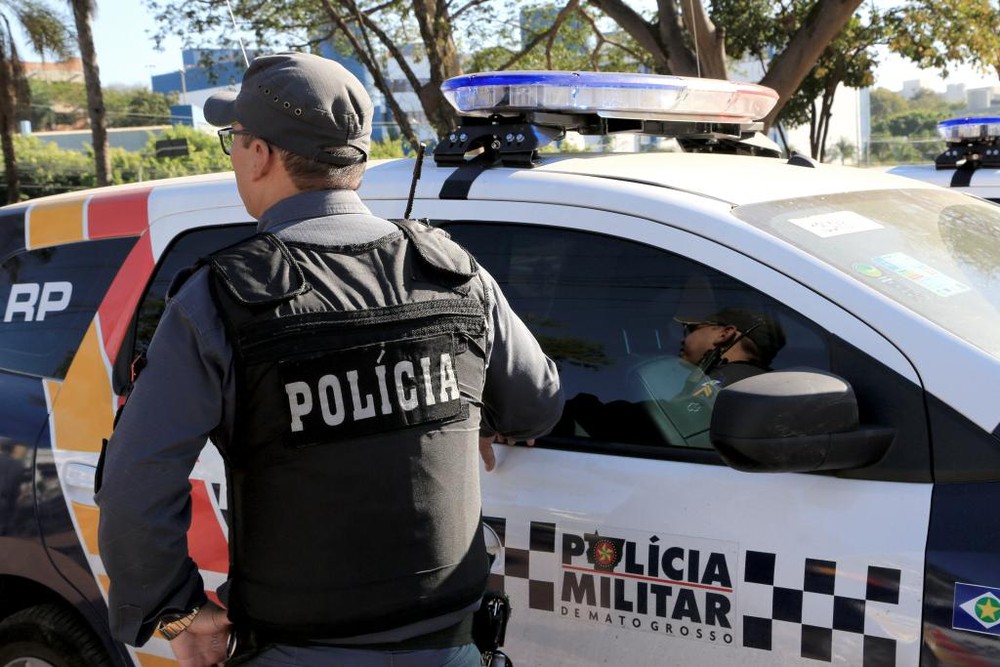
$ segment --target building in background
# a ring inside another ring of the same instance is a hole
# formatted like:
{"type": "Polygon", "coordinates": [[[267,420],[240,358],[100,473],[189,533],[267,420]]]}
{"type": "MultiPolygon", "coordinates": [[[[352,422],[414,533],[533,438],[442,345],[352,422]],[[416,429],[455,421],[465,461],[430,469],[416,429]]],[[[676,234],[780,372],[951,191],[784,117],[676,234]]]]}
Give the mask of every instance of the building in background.
{"type": "Polygon", "coordinates": [[[84,82],[84,75],[82,61],[78,56],[61,61],[53,62],[22,62],[27,78],[49,82],[84,82]]]}
{"type": "MultiPolygon", "coordinates": [[[[171,106],[172,124],[182,124],[197,127],[207,126],[202,111],[205,102],[209,96],[221,90],[238,89],[247,66],[243,53],[240,49],[184,49],[182,53],[182,67],[178,70],[151,76],[152,91],[166,95],[177,94],[178,103],[171,106]]],[[[246,57],[251,60],[257,53],[247,52],[246,57]]]]}
{"type": "MultiPolygon", "coordinates": [[[[152,91],[166,95],[177,94],[178,104],[171,106],[172,123],[207,128],[202,109],[207,98],[220,90],[239,90],[247,64],[240,49],[185,49],[182,53],[182,68],[151,77],[152,91]]],[[[337,51],[331,43],[321,46],[320,54],[342,64],[363,83],[371,95],[375,109],[373,124],[373,139],[382,140],[398,135],[398,130],[388,110],[383,96],[375,87],[373,77],[357,58],[337,51]]],[[[401,93],[403,107],[418,123],[422,120],[426,125],[416,94],[411,92],[412,99],[401,93]]],[[[399,68],[390,66],[387,75],[394,82],[399,79],[400,86],[411,91],[399,68]]],[[[247,51],[247,58],[251,60],[258,54],[247,51]]],[[[422,76],[428,77],[427,67],[424,63],[422,76]]]]}
{"type": "Polygon", "coordinates": [[[988,86],[971,89],[967,91],[967,105],[969,111],[976,114],[997,113],[1000,109],[1000,87],[994,86],[988,86]]]}
{"type": "MultiPolygon", "coordinates": [[[[151,136],[158,136],[170,126],[146,126],[140,127],[107,128],[109,148],[122,148],[131,152],[139,152],[144,150],[151,136]]],[[[33,132],[34,136],[48,143],[53,143],[61,150],[85,152],[93,142],[91,129],[84,130],[68,130],[33,132]]]]}

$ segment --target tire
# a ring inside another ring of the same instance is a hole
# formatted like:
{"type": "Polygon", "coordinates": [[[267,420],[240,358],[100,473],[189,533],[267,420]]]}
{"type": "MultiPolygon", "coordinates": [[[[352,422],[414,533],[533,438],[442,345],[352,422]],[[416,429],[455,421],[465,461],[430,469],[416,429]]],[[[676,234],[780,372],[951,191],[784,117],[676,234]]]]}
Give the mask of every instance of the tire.
{"type": "Polygon", "coordinates": [[[99,640],[82,619],[71,610],[51,603],[22,609],[0,623],[0,667],[113,667],[99,640]]]}

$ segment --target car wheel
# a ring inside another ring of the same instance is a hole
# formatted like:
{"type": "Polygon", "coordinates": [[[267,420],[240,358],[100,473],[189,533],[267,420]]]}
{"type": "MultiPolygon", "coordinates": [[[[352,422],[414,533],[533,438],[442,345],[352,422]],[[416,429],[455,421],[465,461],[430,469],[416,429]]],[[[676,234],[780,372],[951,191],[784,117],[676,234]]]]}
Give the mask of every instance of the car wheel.
{"type": "Polygon", "coordinates": [[[70,610],[50,603],[27,608],[15,613],[0,623],[0,667],[111,667],[111,663],[97,638],[81,619],[70,610]]]}

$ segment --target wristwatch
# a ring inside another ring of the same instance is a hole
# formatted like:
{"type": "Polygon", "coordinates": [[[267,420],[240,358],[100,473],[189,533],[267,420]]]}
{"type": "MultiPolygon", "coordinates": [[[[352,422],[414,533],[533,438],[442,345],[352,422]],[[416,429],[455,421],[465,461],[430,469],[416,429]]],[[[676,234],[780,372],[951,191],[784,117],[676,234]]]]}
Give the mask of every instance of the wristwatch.
{"type": "Polygon", "coordinates": [[[165,614],[160,617],[157,626],[157,630],[168,640],[172,640],[189,628],[200,611],[200,606],[196,606],[190,611],[186,613],[177,613],[165,614]]]}

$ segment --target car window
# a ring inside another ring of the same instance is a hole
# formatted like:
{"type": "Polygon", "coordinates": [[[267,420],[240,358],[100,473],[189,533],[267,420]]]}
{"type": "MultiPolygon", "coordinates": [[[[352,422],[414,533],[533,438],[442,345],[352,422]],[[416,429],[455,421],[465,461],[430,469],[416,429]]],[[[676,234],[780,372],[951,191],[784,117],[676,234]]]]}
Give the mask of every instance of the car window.
{"type": "Polygon", "coordinates": [[[199,228],[182,234],[166,249],[158,263],[146,292],[139,305],[130,332],[130,337],[124,346],[115,367],[115,384],[117,392],[123,390],[129,380],[129,368],[131,361],[147,349],[165,306],[167,292],[174,279],[180,271],[192,266],[201,258],[252,235],[257,228],[253,223],[221,227],[199,228]]]}
{"type": "Polygon", "coordinates": [[[62,379],[96,312],[110,284],[128,253],[135,244],[135,238],[115,238],[104,240],[95,240],[14,252],[4,258],[0,275],[0,298],[3,304],[3,320],[0,324],[0,369],[35,376],[62,379]]]}
{"type": "Polygon", "coordinates": [[[707,431],[718,382],[678,356],[684,331],[676,318],[700,320],[724,308],[742,308],[769,318],[783,329],[787,342],[771,363],[772,368],[803,366],[830,370],[830,346],[824,331],[773,299],[713,269],[664,250],[608,236],[565,229],[521,225],[441,222],[456,241],[464,245],[497,280],[516,313],[524,320],[549,356],[558,364],[567,400],[565,413],[552,435],[591,442],[619,443],[657,447],[670,446],[711,449],[707,431]]]}

